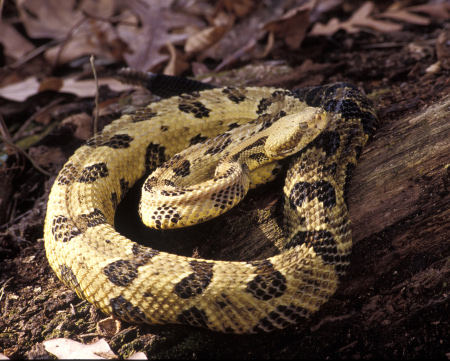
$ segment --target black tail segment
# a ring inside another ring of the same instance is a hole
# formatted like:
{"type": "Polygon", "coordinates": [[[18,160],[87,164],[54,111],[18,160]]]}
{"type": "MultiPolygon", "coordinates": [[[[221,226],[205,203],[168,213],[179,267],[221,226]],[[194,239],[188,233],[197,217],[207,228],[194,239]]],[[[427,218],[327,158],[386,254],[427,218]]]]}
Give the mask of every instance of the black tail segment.
{"type": "Polygon", "coordinates": [[[142,86],[150,91],[154,94],[164,98],[168,98],[174,96],[203,90],[216,88],[216,86],[185,78],[167,75],[141,71],[128,68],[123,68],[118,71],[116,78],[122,82],[125,83],[142,86]]]}
{"type": "Polygon", "coordinates": [[[305,102],[309,106],[318,107],[322,106],[327,112],[334,113],[341,113],[344,119],[360,118],[365,133],[371,135],[378,125],[379,121],[374,107],[370,100],[365,97],[353,84],[343,82],[320,86],[303,88],[294,90],[293,93],[301,100],[305,102]]]}

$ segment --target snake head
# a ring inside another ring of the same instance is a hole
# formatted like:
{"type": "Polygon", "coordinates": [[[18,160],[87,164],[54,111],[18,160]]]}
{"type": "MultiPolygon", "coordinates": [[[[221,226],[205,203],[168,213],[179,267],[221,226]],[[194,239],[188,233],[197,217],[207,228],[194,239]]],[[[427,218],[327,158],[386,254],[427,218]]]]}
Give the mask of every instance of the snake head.
{"type": "Polygon", "coordinates": [[[302,112],[288,115],[281,118],[267,130],[269,135],[265,144],[265,149],[269,157],[273,159],[281,159],[296,153],[317,137],[329,123],[329,116],[327,112],[322,109],[314,107],[306,107],[302,112]]]}

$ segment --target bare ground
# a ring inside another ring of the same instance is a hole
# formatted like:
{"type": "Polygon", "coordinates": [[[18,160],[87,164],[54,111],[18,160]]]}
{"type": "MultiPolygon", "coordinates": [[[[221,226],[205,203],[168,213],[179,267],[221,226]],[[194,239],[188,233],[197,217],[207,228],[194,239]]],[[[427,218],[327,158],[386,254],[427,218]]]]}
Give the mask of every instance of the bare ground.
{"type": "MultiPolygon", "coordinates": [[[[364,151],[353,178],[350,193],[350,211],[353,224],[354,246],[351,263],[338,291],[326,305],[305,323],[283,332],[246,336],[224,335],[190,327],[176,326],[122,325],[122,331],[112,336],[101,336],[96,329],[96,322],[106,317],[61,284],[47,263],[42,237],[48,192],[62,164],[81,143],[73,137],[74,128],[61,127],[40,141],[37,154],[45,158],[53,177],[47,178],[26,163],[21,170],[15,169],[16,160],[9,160],[12,171],[3,175],[1,181],[3,191],[17,210],[14,220],[0,227],[0,284],[2,288],[0,303],[0,351],[12,359],[53,357],[43,349],[42,340],[62,337],[88,343],[104,337],[117,355],[126,357],[137,351],[144,351],[148,358],[246,358],[315,358],[364,359],[383,358],[404,359],[430,358],[447,359],[450,352],[450,284],[450,96],[449,69],[427,74],[426,68],[436,62],[435,41],[443,29],[441,23],[425,27],[411,27],[405,31],[384,35],[339,33],[327,39],[306,40],[298,52],[277,51],[272,60],[286,60],[293,70],[274,77],[276,62],[262,64],[254,62],[244,71],[230,71],[212,80],[219,84],[235,83],[278,86],[292,88],[341,80],[349,81],[364,89],[380,110],[381,126],[364,151]]],[[[282,179],[253,191],[241,205],[220,218],[183,232],[165,232],[153,246],[190,256],[194,251],[202,257],[239,260],[261,258],[274,254],[273,239],[279,237],[279,228],[282,179]]],[[[48,93],[34,98],[19,107],[16,114],[23,114],[32,101],[44,105],[55,98],[56,93],[48,93]]],[[[63,100],[78,109],[92,109],[93,103],[65,96],[63,100]]],[[[127,218],[127,202],[133,200],[131,194],[122,206],[121,218],[127,218]]],[[[128,235],[130,230],[119,221],[119,230],[128,235]]],[[[138,241],[147,231],[140,231],[134,236],[138,241]]]]}

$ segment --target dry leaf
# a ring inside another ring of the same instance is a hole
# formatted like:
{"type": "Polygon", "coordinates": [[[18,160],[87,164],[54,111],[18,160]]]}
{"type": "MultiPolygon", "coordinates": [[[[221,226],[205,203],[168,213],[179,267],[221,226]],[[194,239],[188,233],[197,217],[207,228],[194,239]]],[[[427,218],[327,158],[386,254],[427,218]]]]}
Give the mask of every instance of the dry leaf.
{"type": "Polygon", "coordinates": [[[121,60],[124,49],[123,43],[116,35],[110,23],[99,21],[86,21],[79,26],[76,33],[66,42],[51,48],[45,52],[45,56],[48,61],[52,63],[66,63],[79,58],[83,56],[94,55],[96,58],[111,61],[121,60]]]}
{"type": "Polygon", "coordinates": [[[426,4],[408,7],[406,10],[414,12],[420,12],[425,13],[433,17],[438,19],[449,20],[450,18],[450,5],[449,3],[445,4],[443,1],[442,3],[426,4]]]}
{"type": "Polygon", "coordinates": [[[80,2],[73,0],[17,0],[19,14],[29,36],[35,38],[67,39],[63,43],[46,51],[44,57],[53,64],[58,60],[63,63],[70,61],[85,55],[95,54],[97,58],[112,60],[120,60],[123,45],[119,40],[112,27],[108,22],[102,21],[88,20],[83,13],[101,14],[104,18],[112,15],[114,11],[114,2],[107,0],[88,0],[80,2]]]}
{"type": "Polygon", "coordinates": [[[238,17],[240,18],[245,16],[250,13],[250,11],[254,8],[254,4],[253,0],[221,0],[217,3],[216,8],[216,12],[222,11],[222,9],[225,9],[233,13],[238,17]]]}
{"type": "MultiPolygon", "coordinates": [[[[67,125],[74,125],[75,129],[74,137],[79,139],[85,141],[92,137],[93,133],[92,125],[93,123],[93,119],[89,114],[82,112],[84,113],[75,114],[68,117],[63,120],[60,124],[67,125]]],[[[100,333],[104,336],[109,336],[104,334],[100,333]]]]}
{"type": "Polygon", "coordinates": [[[25,101],[28,97],[34,95],[38,92],[39,86],[39,82],[36,77],[30,77],[19,82],[8,85],[0,89],[0,97],[16,101],[21,102],[25,101]]]}
{"type": "Polygon", "coordinates": [[[146,355],[142,352],[138,352],[128,357],[126,360],[147,360],[147,359],[146,355]]]}
{"type": "Polygon", "coordinates": [[[103,338],[92,344],[88,345],[69,339],[59,338],[57,339],[47,340],[43,342],[46,351],[54,355],[59,359],[105,359],[105,357],[98,356],[97,353],[107,353],[112,356],[115,356],[111,350],[107,342],[103,338]]]}
{"type": "Polygon", "coordinates": [[[321,35],[330,36],[340,29],[346,30],[345,31],[350,34],[356,33],[364,29],[371,29],[382,33],[386,33],[398,31],[402,30],[402,25],[396,24],[389,22],[379,20],[375,20],[370,17],[375,5],[369,1],[364,3],[361,7],[357,9],[347,21],[341,22],[336,18],[333,18],[325,25],[318,23],[315,24],[309,35],[321,35]]]}
{"type": "Polygon", "coordinates": [[[276,37],[283,38],[288,46],[292,49],[296,49],[299,47],[305,36],[306,31],[309,25],[309,14],[312,7],[308,4],[306,5],[300,6],[290,10],[280,18],[265,24],[262,29],[273,32],[276,37]]]}
{"type": "Polygon", "coordinates": [[[450,69],[450,30],[442,30],[436,41],[436,51],[437,57],[443,69],[450,69]]]}
{"type": "MultiPolygon", "coordinates": [[[[19,82],[0,88],[0,97],[20,102],[24,101],[29,97],[36,94],[40,91],[46,90],[50,90],[69,93],[72,93],[80,97],[95,97],[96,89],[95,79],[82,80],[78,80],[71,78],[63,80],[59,78],[48,78],[43,80],[42,87],[36,77],[31,77],[19,82]]],[[[113,78],[101,78],[98,80],[99,86],[107,84],[109,88],[115,91],[120,92],[136,88],[136,86],[124,84],[113,78]]]]}
{"type": "MultiPolygon", "coordinates": [[[[82,80],[78,80],[71,78],[64,80],[63,85],[59,91],[62,92],[72,93],[80,97],[91,97],[95,96],[96,90],[96,85],[94,79],[82,80]]],[[[114,78],[99,78],[98,80],[99,86],[106,85],[111,89],[118,92],[129,90],[135,88],[135,86],[128,84],[124,84],[120,82],[114,78]]]]}
{"type": "MultiPolygon", "coordinates": [[[[47,170],[52,169],[56,171],[60,169],[67,160],[66,156],[63,154],[62,150],[58,147],[49,147],[42,145],[35,147],[29,147],[28,153],[33,160],[39,165],[47,169],[47,170]]],[[[30,263],[35,263],[34,259],[30,259],[30,263]]]]}
{"type": "Polygon", "coordinates": [[[221,39],[227,30],[227,26],[212,26],[214,27],[209,27],[195,34],[189,38],[186,42],[184,50],[188,54],[198,53],[208,48],[213,45],[221,39]]]}
{"type": "Polygon", "coordinates": [[[35,47],[9,24],[3,22],[0,25],[0,41],[3,45],[5,55],[14,59],[15,60],[19,59],[26,54],[33,50],[35,47]]]}
{"type": "MultiPolygon", "coordinates": [[[[59,338],[57,339],[43,341],[46,351],[54,355],[59,359],[118,359],[118,357],[113,353],[108,344],[103,338],[94,343],[88,345],[69,339],[59,338]]],[[[147,360],[147,358],[143,352],[139,352],[130,356],[125,360],[147,360]]]]}
{"type": "MultiPolygon", "coordinates": [[[[337,32],[338,30],[343,29],[341,23],[338,18],[331,18],[328,22],[327,24],[316,23],[311,30],[308,35],[318,36],[322,35],[326,36],[330,36],[337,32]]],[[[351,31],[349,31],[349,33],[354,33],[351,31]]]]}
{"type": "Polygon", "coordinates": [[[177,50],[173,44],[169,43],[165,45],[170,55],[169,61],[163,70],[163,74],[168,75],[177,76],[181,75],[184,71],[188,70],[190,66],[187,60],[186,61],[186,56],[180,54],[177,50]]]}
{"type": "MultiPolygon", "coordinates": [[[[119,33],[121,37],[129,46],[130,52],[123,54],[127,63],[131,68],[144,71],[152,71],[159,65],[169,59],[169,56],[160,52],[161,49],[165,47],[167,43],[176,44],[183,43],[190,34],[180,33],[172,30],[194,24],[201,26],[203,23],[196,18],[184,13],[172,11],[171,6],[174,0],[129,0],[127,4],[136,16],[139,18],[142,25],[140,27],[122,24],[117,27],[119,33]]],[[[135,18],[134,23],[138,24],[135,18]]],[[[133,21],[133,18],[128,19],[133,21]]]]}
{"type": "Polygon", "coordinates": [[[399,8],[397,3],[392,4],[394,5],[389,6],[387,10],[382,13],[374,15],[377,18],[384,18],[391,19],[417,25],[422,25],[424,26],[429,24],[430,20],[427,18],[411,13],[408,9],[404,8],[404,9],[399,8]]]}
{"type": "Polygon", "coordinates": [[[112,337],[121,331],[121,323],[119,320],[112,318],[114,317],[109,317],[107,318],[99,321],[96,325],[96,329],[97,333],[103,336],[110,337],[112,337]]]}
{"type": "Polygon", "coordinates": [[[57,0],[16,0],[17,6],[23,24],[28,34],[31,38],[63,38],[73,26],[83,18],[82,12],[76,10],[76,5],[74,0],[67,0],[63,1],[57,0]]]}
{"type": "Polygon", "coordinates": [[[50,90],[54,91],[58,91],[62,88],[63,84],[63,79],[55,77],[48,77],[50,78],[45,78],[41,80],[38,91],[40,92],[43,91],[50,90]]]}

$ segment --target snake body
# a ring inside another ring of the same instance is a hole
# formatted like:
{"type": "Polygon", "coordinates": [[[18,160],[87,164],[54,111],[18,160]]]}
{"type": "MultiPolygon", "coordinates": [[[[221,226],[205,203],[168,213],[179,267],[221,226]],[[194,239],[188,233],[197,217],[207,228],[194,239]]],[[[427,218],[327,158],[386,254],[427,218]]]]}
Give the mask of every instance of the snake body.
{"type": "Polygon", "coordinates": [[[343,274],[349,262],[351,239],[346,200],[349,179],[364,145],[377,125],[377,116],[371,102],[349,83],[337,83],[292,91],[272,88],[230,87],[200,90],[164,99],[118,119],[76,151],[60,172],[50,193],[44,232],[47,257],[51,266],[61,280],[79,295],[106,313],[129,322],[145,322],[153,324],[182,323],[224,332],[251,333],[280,329],[296,324],[317,310],[337,289],[339,276],[343,274]],[[127,190],[146,173],[150,175],[142,187],[143,198],[139,210],[145,222],[156,228],[171,228],[203,222],[228,210],[241,200],[249,188],[272,180],[280,163],[290,161],[284,189],[284,239],[282,253],[268,259],[245,262],[229,262],[183,257],[144,247],[120,235],[114,228],[115,209],[127,190]]]}

